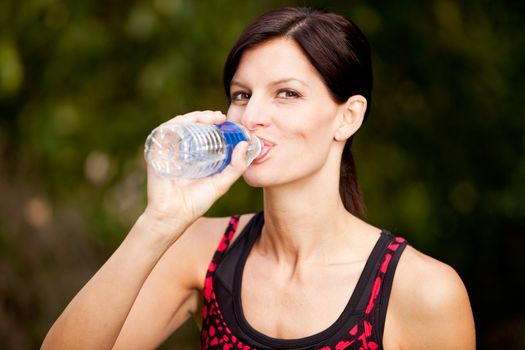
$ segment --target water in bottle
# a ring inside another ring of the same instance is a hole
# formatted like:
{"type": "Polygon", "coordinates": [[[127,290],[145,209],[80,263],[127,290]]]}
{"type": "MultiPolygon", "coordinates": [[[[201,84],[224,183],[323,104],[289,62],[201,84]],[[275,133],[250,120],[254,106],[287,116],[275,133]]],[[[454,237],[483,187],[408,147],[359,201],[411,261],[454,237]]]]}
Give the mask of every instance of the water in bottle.
{"type": "Polygon", "coordinates": [[[229,122],[219,125],[192,123],[185,124],[168,122],[159,126],[151,132],[146,141],[144,151],[146,160],[159,175],[169,178],[187,178],[194,179],[209,176],[221,172],[230,162],[233,149],[241,141],[248,141],[247,159],[249,163],[259,155],[262,147],[261,142],[256,136],[252,135],[240,124],[229,122]]]}

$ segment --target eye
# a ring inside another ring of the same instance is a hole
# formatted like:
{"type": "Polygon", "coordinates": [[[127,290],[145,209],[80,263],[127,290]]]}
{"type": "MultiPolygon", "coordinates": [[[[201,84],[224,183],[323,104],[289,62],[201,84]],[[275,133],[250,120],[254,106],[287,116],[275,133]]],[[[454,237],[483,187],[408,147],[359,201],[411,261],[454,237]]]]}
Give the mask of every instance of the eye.
{"type": "Polygon", "coordinates": [[[238,91],[231,94],[231,101],[234,102],[244,102],[248,101],[251,96],[249,93],[242,91],[238,91]]]}
{"type": "Polygon", "coordinates": [[[283,89],[279,91],[278,92],[277,97],[287,99],[292,99],[301,97],[301,96],[297,91],[290,89],[283,89]]]}

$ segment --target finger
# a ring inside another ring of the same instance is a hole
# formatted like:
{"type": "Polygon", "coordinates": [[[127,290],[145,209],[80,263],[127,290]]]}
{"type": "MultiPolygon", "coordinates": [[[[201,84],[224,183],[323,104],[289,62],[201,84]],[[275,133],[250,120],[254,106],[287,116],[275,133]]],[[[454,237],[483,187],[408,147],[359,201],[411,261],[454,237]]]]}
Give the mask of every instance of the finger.
{"type": "Polygon", "coordinates": [[[177,116],[167,121],[166,123],[196,123],[217,124],[222,124],[226,120],[226,116],[220,111],[213,111],[208,110],[204,111],[196,111],[177,116]]]}
{"type": "Polygon", "coordinates": [[[246,170],[248,166],[246,155],[248,144],[245,140],[237,144],[232,154],[232,158],[230,163],[223,171],[218,174],[214,175],[211,179],[213,183],[220,195],[224,194],[232,185],[246,170]]]}
{"type": "Polygon", "coordinates": [[[195,115],[195,122],[199,123],[214,124],[222,124],[226,121],[226,117],[222,112],[218,111],[214,112],[206,111],[203,113],[199,113],[195,115]]]}

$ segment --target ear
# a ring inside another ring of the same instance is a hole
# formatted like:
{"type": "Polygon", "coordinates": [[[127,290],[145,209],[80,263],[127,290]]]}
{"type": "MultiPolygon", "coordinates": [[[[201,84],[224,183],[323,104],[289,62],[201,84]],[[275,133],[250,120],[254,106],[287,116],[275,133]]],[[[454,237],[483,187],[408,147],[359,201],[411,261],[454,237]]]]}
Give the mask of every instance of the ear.
{"type": "Polygon", "coordinates": [[[363,121],[364,117],[367,107],[367,100],[361,95],[353,95],[340,107],[342,107],[340,123],[338,127],[335,132],[334,139],[338,141],[344,141],[351,137],[360,127],[363,121]]]}

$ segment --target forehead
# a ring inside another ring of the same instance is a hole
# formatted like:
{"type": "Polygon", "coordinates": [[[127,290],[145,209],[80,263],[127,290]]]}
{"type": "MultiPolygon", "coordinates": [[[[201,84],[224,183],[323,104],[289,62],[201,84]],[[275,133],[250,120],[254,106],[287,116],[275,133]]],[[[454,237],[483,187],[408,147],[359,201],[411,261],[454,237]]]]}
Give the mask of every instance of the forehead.
{"type": "Polygon", "coordinates": [[[303,80],[320,81],[319,74],[309,61],[298,44],[292,38],[276,38],[245,51],[242,56],[236,72],[233,79],[247,80],[268,81],[278,80],[284,77],[289,78],[297,78],[303,80]]]}

